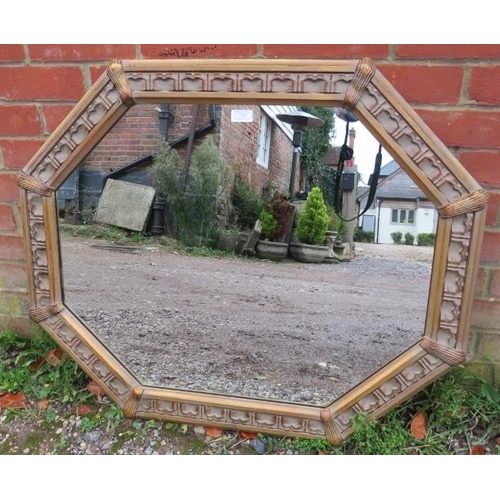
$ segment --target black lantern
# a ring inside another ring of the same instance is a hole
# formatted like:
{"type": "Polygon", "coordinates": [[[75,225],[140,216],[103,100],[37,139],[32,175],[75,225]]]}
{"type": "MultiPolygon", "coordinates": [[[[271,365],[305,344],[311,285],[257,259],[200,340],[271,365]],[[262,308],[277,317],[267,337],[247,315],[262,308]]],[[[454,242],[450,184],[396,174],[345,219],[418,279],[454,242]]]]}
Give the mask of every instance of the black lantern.
{"type": "Polygon", "coordinates": [[[290,180],[289,189],[289,194],[290,198],[293,198],[293,191],[298,155],[301,151],[303,132],[308,128],[319,127],[323,126],[325,122],[321,119],[311,114],[300,111],[281,114],[277,114],[276,118],[285,123],[290,124],[292,129],[294,132],[292,143],[294,148],[290,180]]]}

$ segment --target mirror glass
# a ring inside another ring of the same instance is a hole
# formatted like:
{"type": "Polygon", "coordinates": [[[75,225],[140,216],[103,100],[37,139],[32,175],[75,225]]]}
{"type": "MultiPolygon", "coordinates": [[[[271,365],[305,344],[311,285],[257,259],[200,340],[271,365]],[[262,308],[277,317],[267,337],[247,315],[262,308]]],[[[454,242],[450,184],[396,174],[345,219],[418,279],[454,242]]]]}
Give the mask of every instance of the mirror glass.
{"type": "MultiPolygon", "coordinates": [[[[419,340],[424,328],[434,247],[417,244],[417,235],[434,233],[437,216],[434,207],[391,158],[384,158],[376,199],[370,209],[350,226],[356,240],[349,253],[349,231],[339,232],[337,248],[339,258],[318,264],[299,262],[290,257],[278,262],[249,255],[186,251],[176,241],[176,230],[161,198],[148,198],[149,189],[136,199],[115,187],[114,196],[104,203],[103,189],[119,182],[150,188],[152,161],[161,137],[165,139],[188,169],[197,147],[210,136],[232,173],[217,213],[218,224],[227,236],[234,234],[239,249],[253,229],[235,214],[230,193],[238,176],[262,198],[277,190],[288,191],[295,150],[299,159],[296,190],[310,191],[312,174],[301,166],[308,151],[306,129],[301,150],[294,149],[294,130],[275,115],[297,111],[290,106],[150,104],[133,106],[57,191],[65,303],[144,385],[325,406],[332,402],[419,340]],[[118,220],[131,224],[129,215],[134,213],[145,231],[126,229],[113,234],[102,220],[106,207],[118,220]]],[[[369,187],[360,181],[343,206],[364,209],[369,187]]],[[[335,171],[335,150],[321,155],[321,172],[335,171]]],[[[350,135],[355,155],[348,174],[368,167],[356,164],[356,151],[365,146],[350,135]]],[[[336,135],[344,135],[345,122],[336,117],[336,135]]]]}

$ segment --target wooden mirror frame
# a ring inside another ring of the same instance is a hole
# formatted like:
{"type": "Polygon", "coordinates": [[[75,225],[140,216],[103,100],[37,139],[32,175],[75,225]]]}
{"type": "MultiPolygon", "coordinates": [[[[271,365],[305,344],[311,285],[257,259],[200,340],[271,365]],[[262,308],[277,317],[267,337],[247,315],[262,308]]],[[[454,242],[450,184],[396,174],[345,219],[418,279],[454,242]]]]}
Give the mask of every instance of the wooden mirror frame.
{"type": "Polygon", "coordinates": [[[487,194],[369,60],[251,60],[151,60],[111,61],[106,70],[20,173],[18,179],[20,191],[29,285],[30,317],[44,328],[54,339],[129,417],[151,418],[271,434],[313,438],[326,437],[331,444],[341,444],[353,431],[351,419],[362,411],[369,419],[378,418],[465,360],[473,291],[485,218],[487,194]],[[322,407],[143,385],[65,304],[62,278],[56,191],[129,108],[136,103],[170,103],[263,104],[267,103],[325,105],[351,110],[433,203],[439,212],[430,288],[424,332],[416,343],[335,401],[322,407]]]}

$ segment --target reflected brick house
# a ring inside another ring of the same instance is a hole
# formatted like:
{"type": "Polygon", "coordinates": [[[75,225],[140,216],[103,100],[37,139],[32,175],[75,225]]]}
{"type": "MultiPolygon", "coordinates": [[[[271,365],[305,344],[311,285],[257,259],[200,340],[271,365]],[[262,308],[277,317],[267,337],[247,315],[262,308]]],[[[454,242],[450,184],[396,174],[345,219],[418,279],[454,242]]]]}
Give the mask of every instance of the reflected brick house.
{"type": "Polygon", "coordinates": [[[261,193],[267,186],[288,191],[293,151],[292,142],[293,132],[290,126],[276,119],[276,114],[297,110],[292,106],[210,105],[173,104],[167,105],[150,104],[133,106],[85,159],[79,168],[61,187],[58,192],[59,208],[70,207],[76,213],[88,207],[96,207],[105,182],[110,178],[149,185],[148,172],[161,137],[177,150],[185,162],[196,148],[209,133],[218,147],[222,157],[231,167],[234,174],[238,174],[261,193]]]}

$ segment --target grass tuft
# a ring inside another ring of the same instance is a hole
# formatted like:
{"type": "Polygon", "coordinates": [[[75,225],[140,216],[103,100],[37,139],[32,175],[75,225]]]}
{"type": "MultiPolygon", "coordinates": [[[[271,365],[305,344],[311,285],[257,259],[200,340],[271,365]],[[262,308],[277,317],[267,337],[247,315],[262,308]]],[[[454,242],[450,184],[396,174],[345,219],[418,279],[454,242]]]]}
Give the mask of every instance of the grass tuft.
{"type": "Polygon", "coordinates": [[[58,347],[45,331],[41,330],[35,335],[23,336],[12,330],[8,329],[0,332],[0,393],[10,393],[21,392],[28,398],[57,400],[64,403],[69,402],[82,402],[90,396],[84,389],[88,379],[84,373],[73,360],[63,353],[59,363],[55,366],[43,361],[47,355],[58,347]]]}

